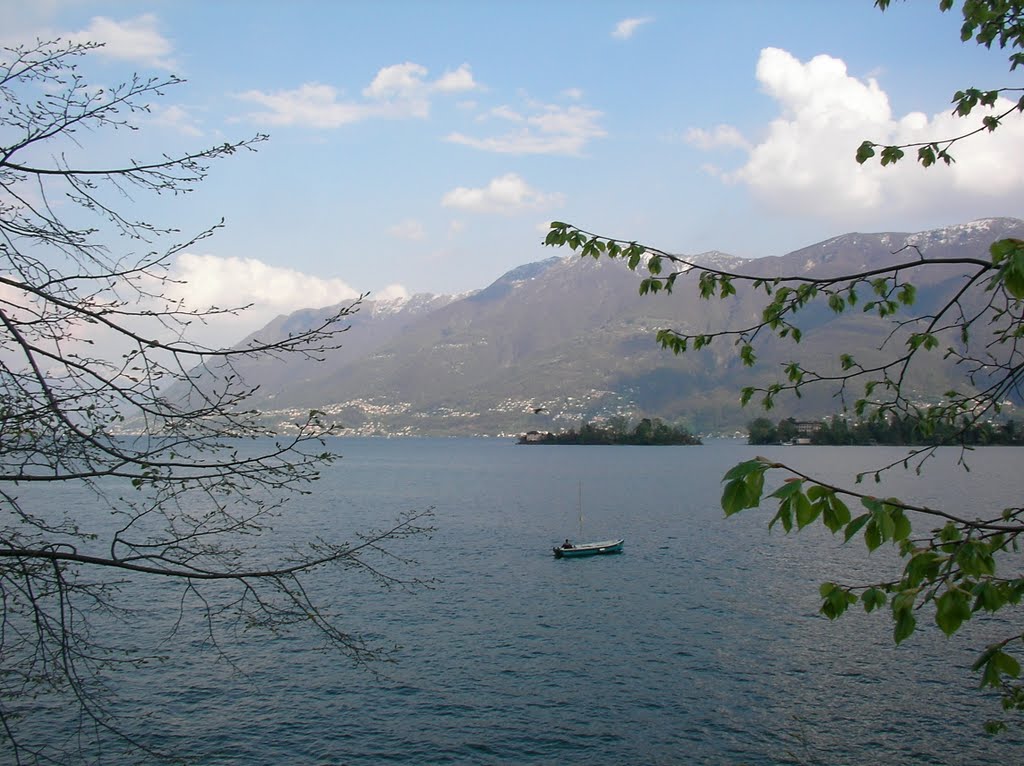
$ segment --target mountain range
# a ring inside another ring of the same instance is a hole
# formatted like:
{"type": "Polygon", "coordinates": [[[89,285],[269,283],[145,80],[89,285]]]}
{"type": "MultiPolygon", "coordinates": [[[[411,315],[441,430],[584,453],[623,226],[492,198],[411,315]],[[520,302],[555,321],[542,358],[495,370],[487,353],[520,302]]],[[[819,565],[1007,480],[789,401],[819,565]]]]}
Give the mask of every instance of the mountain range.
{"type": "MultiPolygon", "coordinates": [[[[825,305],[807,308],[798,315],[804,338],[797,348],[789,339],[770,339],[758,345],[758,361],[752,369],[742,366],[730,341],[720,341],[703,350],[676,356],[657,345],[654,335],[661,327],[696,332],[748,325],[760,317],[765,294],[742,290],[727,300],[700,300],[694,275],[681,275],[672,294],[638,295],[639,276],[619,261],[584,259],[570,253],[515,268],[482,289],[457,296],[421,294],[402,300],[364,301],[350,320],[340,348],[326,353],[321,360],[301,359],[244,361],[235,366],[247,384],[259,386],[252,402],[274,423],[293,421],[297,414],[315,407],[359,434],[418,435],[513,435],[529,430],[560,430],[590,419],[657,417],[704,433],[734,429],[761,413],[753,404],[741,409],[738,394],[743,385],[772,382],[781,376],[781,365],[797,357],[808,366],[835,369],[839,352],[847,351],[861,360],[874,356],[892,328],[891,321],[855,311],[836,316],[825,305]]],[[[893,261],[893,252],[912,245],[931,258],[970,256],[986,258],[992,240],[1012,236],[1024,238],[1024,220],[993,218],[929,231],[842,235],[778,257],[743,259],[715,251],[692,256],[696,262],[768,277],[779,275],[821,276],[866,271],[893,261]]],[[[937,352],[917,370],[907,386],[924,400],[960,383],[937,352]]],[[[934,267],[913,276],[921,310],[949,295],[960,268],[934,267]]],[[[777,403],[778,416],[819,417],[838,411],[840,403],[825,389],[777,403]]],[[[338,307],[303,310],[278,318],[252,336],[268,342],[313,325],[338,307]]]]}

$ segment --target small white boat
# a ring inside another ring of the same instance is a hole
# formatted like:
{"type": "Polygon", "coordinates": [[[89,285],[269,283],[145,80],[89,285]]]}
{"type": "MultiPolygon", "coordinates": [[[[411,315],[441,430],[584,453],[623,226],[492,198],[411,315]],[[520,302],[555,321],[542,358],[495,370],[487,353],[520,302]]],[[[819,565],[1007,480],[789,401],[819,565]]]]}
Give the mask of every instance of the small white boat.
{"type": "Polygon", "coordinates": [[[567,557],[579,557],[603,554],[608,554],[621,553],[624,543],[624,539],[591,542],[578,544],[570,544],[570,548],[564,545],[553,548],[554,555],[558,558],[567,557]]]}
{"type": "MultiPolygon", "coordinates": [[[[571,557],[580,557],[603,554],[621,553],[625,539],[617,539],[573,544],[567,538],[562,545],[553,548],[553,552],[556,558],[571,557]]],[[[583,533],[582,486],[580,482],[579,493],[579,516],[580,538],[583,533]]]]}

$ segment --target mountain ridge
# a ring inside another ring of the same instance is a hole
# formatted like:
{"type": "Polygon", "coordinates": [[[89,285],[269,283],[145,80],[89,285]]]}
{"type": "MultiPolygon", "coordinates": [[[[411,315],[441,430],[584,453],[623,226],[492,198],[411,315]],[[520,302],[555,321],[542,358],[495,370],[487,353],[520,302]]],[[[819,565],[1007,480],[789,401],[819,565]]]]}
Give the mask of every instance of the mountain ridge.
{"type": "MultiPolygon", "coordinates": [[[[872,355],[884,325],[875,317],[853,314],[835,316],[825,307],[811,307],[800,313],[806,336],[796,352],[790,343],[772,338],[759,347],[759,365],[745,369],[727,343],[676,357],[658,347],[653,336],[662,327],[701,332],[758,319],[764,296],[745,293],[727,301],[700,301],[688,283],[696,275],[681,276],[672,295],[638,296],[639,277],[620,261],[584,259],[572,254],[552,257],[513,268],[485,287],[455,296],[420,293],[395,302],[366,300],[352,318],[341,349],[325,354],[322,362],[303,361],[244,363],[239,371],[248,384],[259,385],[254,404],[282,423],[304,409],[318,408],[360,434],[421,435],[465,434],[510,435],[533,429],[552,430],[578,425],[581,419],[656,416],[704,431],[736,427],[759,413],[738,407],[740,386],[764,383],[792,355],[824,368],[835,365],[836,348],[872,355]],[[544,405],[542,416],[532,411],[544,405]]],[[[713,250],[688,257],[688,261],[765,276],[852,273],[878,267],[903,247],[915,246],[932,257],[987,256],[987,247],[995,237],[1024,235],[1024,220],[990,218],[921,232],[847,233],[782,255],[749,260],[713,250]]],[[[332,309],[303,310],[278,318],[251,336],[269,340],[313,323],[332,309]]],[[[943,286],[961,271],[955,267],[933,267],[915,280],[923,306],[939,299],[943,286]]],[[[781,405],[786,415],[821,416],[840,408],[828,394],[813,394],[781,405]]],[[[924,368],[910,384],[923,398],[939,392],[951,382],[938,364],[924,368]]]]}

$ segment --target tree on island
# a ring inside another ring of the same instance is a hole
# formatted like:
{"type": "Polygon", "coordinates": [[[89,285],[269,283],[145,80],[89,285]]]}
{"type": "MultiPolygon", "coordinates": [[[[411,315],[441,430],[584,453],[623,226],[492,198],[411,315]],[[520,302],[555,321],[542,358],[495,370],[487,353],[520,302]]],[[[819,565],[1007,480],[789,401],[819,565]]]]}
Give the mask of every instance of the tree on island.
{"type": "Polygon", "coordinates": [[[792,441],[798,434],[796,422],[792,417],[780,420],[777,424],[773,424],[768,418],[760,417],[748,422],[748,443],[755,445],[775,444],[792,441]]]}
{"type": "MultiPolygon", "coordinates": [[[[793,273],[767,277],[714,268],[633,240],[603,236],[563,222],[553,222],[545,242],[552,246],[567,246],[584,257],[623,259],[631,270],[644,272],[639,293],[671,292],[684,274],[694,278],[700,299],[727,299],[742,289],[763,293],[763,313],[747,325],[706,332],[659,330],[657,341],[676,354],[731,342],[744,365],[755,365],[758,345],[772,336],[800,343],[802,309],[823,304],[837,314],[860,310],[881,320],[882,359],[862,362],[850,353],[838,353],[835,369],[810,369],[797,358],[784,366],[784,377],[766,386],[743,388],[739,399],[745,404],[755,397],[769,410],[781,394],[799,394],[811,387],[831,387],[857,416],[878,422],[911,416],[925,439],[943,431],[959,439],[1000,413],[1004,401],[1022,402],[1020,383],[1024,369],[1024,240],[1004,239],[992,242],[988,252],[959,258],[934,258],[910,245],[894,253],[891,263],[879,269],[818,278],[793,273]],[[916,402],[906,382],[918,361],[939,353],[962,383],[930,407],[916,402]],[[936,305],[915,310],[914,276],[952,266],[962,274],[955,290],[936,305]]],[[[1024,528],[1024,507],[992,508],[982,511],[926,506],[823,482],[779,462],[760,457],[736,465],[724,477],[723,508],[727,516],[771,501],[777,509],[768,526],[778,523],[788,532],[819,522],[848,541],[860,536],[869,552],[887,543],[897,550],[903,566],[870,583],[825,582],[820,589],[823,614],[836,619],[858,602],[868,612],[888,606],[897,644],[911,638],[920,616],[929,615],[943,632],[952,636],[973,616],[1019,607],[1024,591],[1018,548],[1024,528]],[[784,481],[766,496],[768,472],[784,481]],[[847,503],[861,506],[855,514],[847,503]]],[[[953,96],[954,113],[961,117],[984,115],[961,134],[919,144],[883,145],[866,139],[851,158],[861,164],[878,159],[884,167],[901,161],[910,150],[924,167],[953,163],[956,145],[980,133],[989,133],[1024,111],[1023,87],[982,89],[968,87],[953,96]]],[[[1024,3],[1019,0],[966,0],[958,5],[963,18],[961,40],[1008,49],[1011,72],[1024,62],[1024,3]]],[[[1020,659],[1024,638],[1017,613],[1006,623],[1005,638],[980,649],[975,667],[983,686],[1000,689],[1006,712],[1024,712],[1020,659]]],[[[920,468],[935,447],[918,447],[905,459],[872,472],[875,478],[897,466],[920,468]]],[[[990,732],[1004,727],[1004,719],[987,722],[990,732]]],[[[951,10],[953,0],[939,0],[940,11],[951,10]]],[[[885,11],[890,0],[876,0],[875,5],[885,11]]]]}
{"type": "MultiPolygon", "coordinates": [[[[834,416],[816,423],[813,431],[803,424],[808,442],[815,445],[913,445],[1024,446],[1024,434],[1013,419],[997,425],[987,421],[972,425],[960,425],[953,423],[935,423],[926,433],[917,418],[908,414],[898,416],[894,413],[885,418],[871,417],[851,423],[846,417],[834,416]]],[[[748,422],[748,443],[754,445],[780,444],[792,440],[796,425],[792,418],[783,419],[777,426],[766,418],[760,417],[748,422]]]]}
{"type": "Polygon", "coordinates": [[[578,431],[573,429],[564,432],[540,434],[536,432],[520,437],[519,444],[633,445],[651,446],[656,445],[697,445],[701,443],[699,439],[693,436],[685,427],[668,425],[658,418],[642,418],[632,430],[628,431],[628,421],[623,419],[610,419],[606,425],[600,425],[585,421],[581,425],[578,431]]]}
{"type": "Polygon", "coordinates": [[[156,662],[159,646],[138,635],[114,639],[102,627],[120,619],[128,623],[137,605],[122,590],[177,586],[178,627],[194,619],[207,645],[227,658],[235,629],[259,629],[270,633],[313,632],[321,645],[360,663],[380,658],[382,650],[343,630],[330,606],[314,600],[307,584],[330,567],[363,572],[385,584],[400,582],[377,566],[383,544],[421,531],[420,516],[410,515],[349,542],[316,539],[275,554],[261,552],[260,541],[287,498],[309,491],[308,486],[333,459],[322,441],[335,430],[314,411],[285,434],[273,435],[245,403],[252,390],[228,374],[216,389],[199,389],[188,372],[204,364],[230,369],[232,360],[260,356],[315,356],[336,346],[357,301],[309,330],[269,344],[254,339],[241,349],[209,349],[195,339],[194,328],[213,316],[239,310],[222,306],[193,311],[168,297],[173,257],[212,234],[220,223],[192,236],[133,217],[134,195],[179,195],[203,181],[212,161],[256,147],[266,135],[193,152],[97,164],[87,140],[100,131],[130,131],[153,99],[182,80],[137,77],[109,88],[91,87],[78,66],[97,45],[56,40],[2,50],[0,57],[0,93],[3,97],[0,166],[0,617],[0,739],[11,763],[63,762],[121,747],[150,763],[165,757],[116,716],[103,681],[111,670],[139,667],[156,662]],[[64,709],[62,738],[39,740],[41,710],[64,709]],[[68,488],[79,487],[110,514],[82,514],[68,488]]]}

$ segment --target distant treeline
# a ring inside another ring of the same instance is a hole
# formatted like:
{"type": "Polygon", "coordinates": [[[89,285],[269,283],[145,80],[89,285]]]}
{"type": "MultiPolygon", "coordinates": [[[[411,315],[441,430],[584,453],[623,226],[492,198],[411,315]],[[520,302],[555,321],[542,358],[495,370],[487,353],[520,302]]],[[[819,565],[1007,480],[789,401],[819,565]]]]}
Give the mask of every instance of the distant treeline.
{"type": "Polygon", "coordinates": [[[579,430],[570,430],[558,433],[547,433],[531,432],[520,437],[519,444],[563,444],[586,445],[700,445],[700,439],[692,435],[685,427],[667,425],[657,418],[652,419],[644,418],[630,430],[628,421],[623,418],[612,418],[607,425],[598,425],[587,422],[582,423],[579,430]]]}
{"type": "Polygon", "coordinates": [[[814,424],[789,418],[774,424],[766,418],[758,418],[748,424],[749,444],[764,444],[785,443],[804,438],[816,445],[922,445],[963,444],[971,446],[998,445],[1024,446],[1024,427],[1012,420],[999,424],[987,423],[974,424],[926,423],[917,417],[892,415],[886,419],[873,419],[852,423],[837,416],[814,424]]]}

